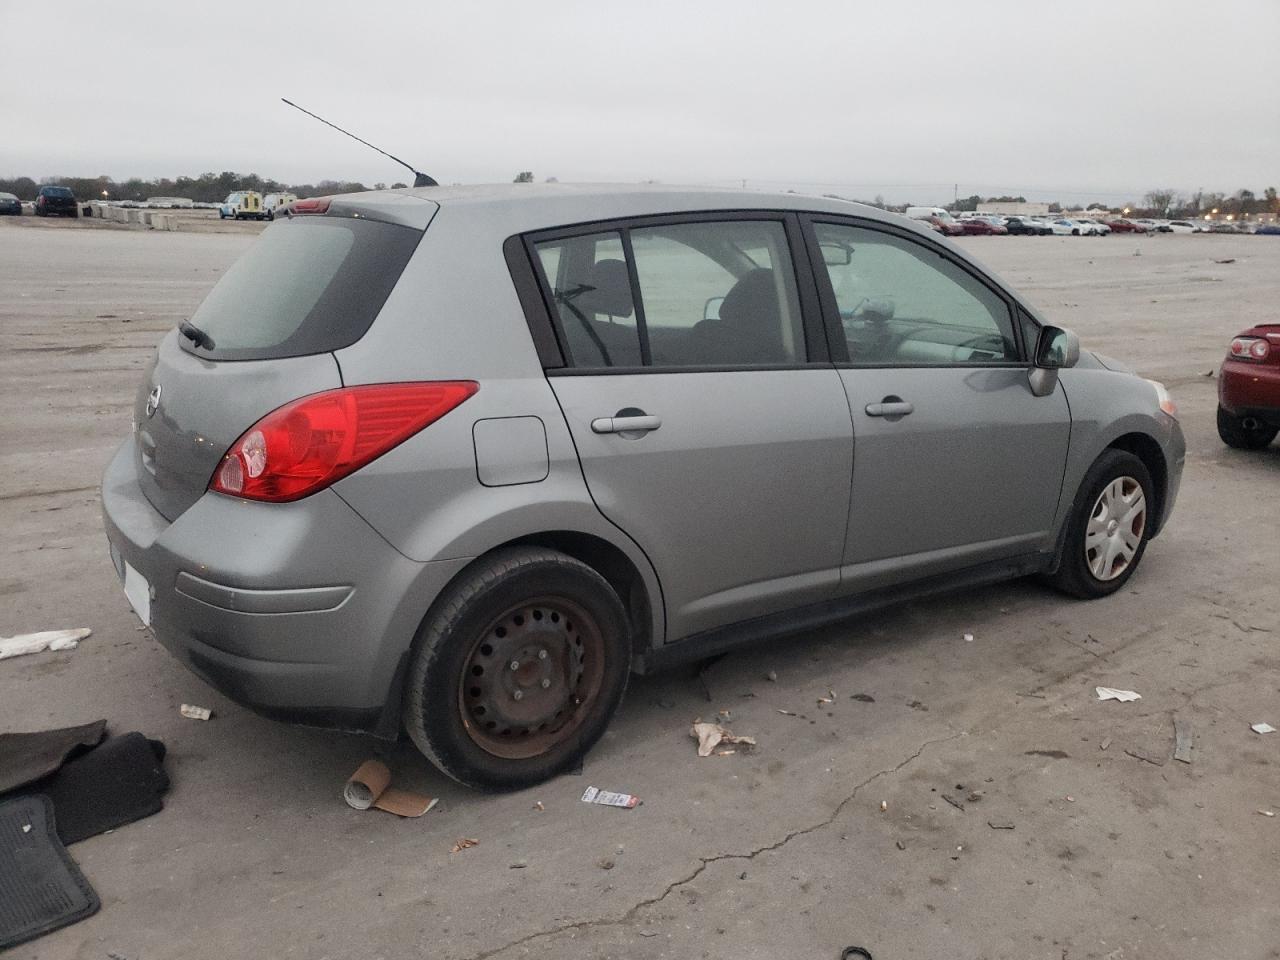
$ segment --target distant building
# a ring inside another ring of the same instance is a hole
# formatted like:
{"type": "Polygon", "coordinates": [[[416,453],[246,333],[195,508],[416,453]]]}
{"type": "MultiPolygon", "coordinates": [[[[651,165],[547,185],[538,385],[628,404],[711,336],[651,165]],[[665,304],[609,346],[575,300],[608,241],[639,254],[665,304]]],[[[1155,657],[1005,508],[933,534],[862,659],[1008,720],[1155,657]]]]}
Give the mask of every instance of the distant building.
{"type": "Polygon", "coordinates": [[[1007,216],[1044,216],[1049,214],[1049,204],[1036,202],[994,202],[977,203],[977,213],[982,214],[997,214],[1007,216]]]}

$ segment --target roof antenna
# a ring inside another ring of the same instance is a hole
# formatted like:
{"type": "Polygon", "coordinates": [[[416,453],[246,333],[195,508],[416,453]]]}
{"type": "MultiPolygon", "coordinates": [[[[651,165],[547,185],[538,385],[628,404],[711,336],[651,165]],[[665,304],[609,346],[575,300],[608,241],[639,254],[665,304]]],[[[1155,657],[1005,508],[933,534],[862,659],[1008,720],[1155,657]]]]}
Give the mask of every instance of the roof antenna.
{"type": "Polygon", "coordinates": [[[410,164],[394,156],[353,134],[307,110],[287,99],[282,97],[283,102],[373,149],[406,168],[415,174],[414,187],[438,186],[438,182],[431,177],[417,170],[410,164]]]}

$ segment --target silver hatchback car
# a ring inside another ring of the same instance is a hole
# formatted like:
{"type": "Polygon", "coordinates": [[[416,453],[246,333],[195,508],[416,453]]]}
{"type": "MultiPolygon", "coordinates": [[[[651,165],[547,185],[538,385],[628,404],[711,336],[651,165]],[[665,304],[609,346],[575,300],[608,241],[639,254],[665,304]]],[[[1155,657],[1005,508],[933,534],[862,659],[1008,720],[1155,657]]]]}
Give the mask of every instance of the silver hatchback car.
{"type": "Polygon", "coordinates": [[[1082,598],[1107,596],[1126,582],[1172,510],[1184,461],[1183,437],[1165,388],[1085,351],[960,249],[908,220],[845,201],[724,191],[522,185],[381,192],[295,202],[224,276],[193,316],[163,339],[137,393],[134,436],[120,447],[102,482],[110,555],[133,607],[170,651],[226,695],[270,716],[411,739],[448,776],[490,789],[530,785],[573,766],[602,734],[633,673],[816,625],[902,599],[1033,573],[1082,598]]]}

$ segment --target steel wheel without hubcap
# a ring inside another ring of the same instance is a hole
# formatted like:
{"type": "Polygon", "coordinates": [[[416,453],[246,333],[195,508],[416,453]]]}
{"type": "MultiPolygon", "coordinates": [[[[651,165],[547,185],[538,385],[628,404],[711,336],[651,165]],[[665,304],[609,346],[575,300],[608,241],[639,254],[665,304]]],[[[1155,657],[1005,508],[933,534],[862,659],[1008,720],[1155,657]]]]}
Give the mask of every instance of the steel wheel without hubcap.
{"type": "Polygon", "coordinates": [[[1141,545],[1146,524],[1147,510],[1146,499],[1141,485],[1134,477],[1123,476],[1115,479],[1104,488],[1095,503],[1088,519],[1084,539],[1085,561],[1093,577],[1100,581],[1110,581],[1121,575],[1133,562],[1141,545]]]}
{"type": "Polygon", "coordinates": [[[508,760],[538,757],[577,734],[603,685],[604,643],[598,623],[579,605],[563,597],[543,596],[514,605],[492,621],[469,650],[459,682],[458,703],[464,727],[473,742],[488,753],[508,760]]]}

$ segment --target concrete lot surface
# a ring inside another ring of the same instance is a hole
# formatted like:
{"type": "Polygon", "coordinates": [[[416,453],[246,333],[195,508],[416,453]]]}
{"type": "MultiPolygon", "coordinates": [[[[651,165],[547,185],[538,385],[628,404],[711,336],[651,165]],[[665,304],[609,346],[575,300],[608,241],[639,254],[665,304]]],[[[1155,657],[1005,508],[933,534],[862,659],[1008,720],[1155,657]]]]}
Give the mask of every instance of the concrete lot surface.
{"type": "Polygon", "coordinates": [[[1214,433],[1215,370],[1233,333],[1280,310],[1280,237],[972,238],[965,244],[1089,346],[1167,382],[1180,405],[1190,451],[1177,512],[1128,587],[1110,600],[1080,604],[1025,581],[938,599],[730,655],[699,678],[692,669],[634,681],[620,714],[581,772],[520,794],[480,795],[450,784],[407,746],[278,725],[227,702],[178,665],[137,625],[108,560],[95,486],[112,449],[129,434],[130,406],[140,369],[159,336],[187,315],[252,236],[0,226],[0,635],[88,625],[95,633],[76,650],[0,661],[0,731],[35,730],[107,718],[112,732],[139,730],[166,743],[173,785],[163,813],[69,848],[103,900],[97,916],[10,952],[18,958],[643,958],[837,958],[852,943],[886,959],[1233,960],[1280,957],[1280,814],[1280,759],[1280,734],[1255,735],[1250,722],[1280,723],[1280,547],[1276,517],[1280,443],[1256,454],[1227,450],[1214,433]],[[381,754],[399,783],[443,798],[422,820],[347,809],[340,787],[360,761],[381,754]],[[688,726],[729,709],[734,731],[758,738],[757,750],[698,759],[688,726]],[[579,802],[587,785],[639,794],[645,803],[629,812],[579,802]],[[1171,760],[1175,714],[1194,727],[1192,764],[1171,760]],[[1097,702],[1095,684],[1139,690],[1135,703],[1097,702]],[[214,708],[207,724],[179,717],[182,702],[214,708]],[[450,854],[459,837],[480,843],[450,854]]]}

